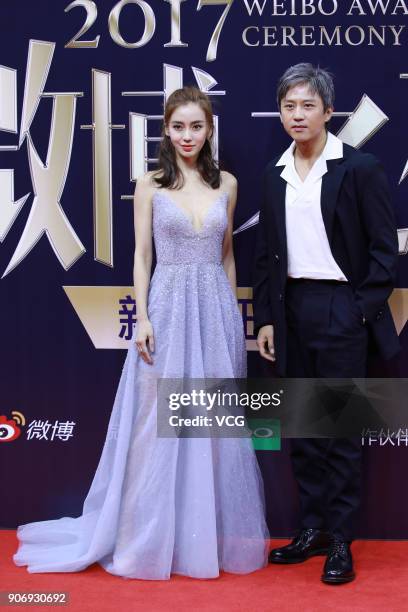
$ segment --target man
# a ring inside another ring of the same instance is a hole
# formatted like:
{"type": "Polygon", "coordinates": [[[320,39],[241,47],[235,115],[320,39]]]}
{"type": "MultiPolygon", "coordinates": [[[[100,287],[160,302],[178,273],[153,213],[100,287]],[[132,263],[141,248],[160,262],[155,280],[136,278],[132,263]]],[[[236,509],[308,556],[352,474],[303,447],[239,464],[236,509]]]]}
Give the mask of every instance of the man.
{"type": "MultiPolygon", "coordinates": [[[[283,154],[268,164],[264,177],[263,194],[259,220],[254,277],[254,314],[258,348],[263,358],[276,362],[279,375],[291,377],[365,377],[368,337],[376,344],[385,358],[392,358],[399,351],[399,341],[387,300],[394,286],[398,252],[397,232],[385,174],[377,158],[343,143],[326,128],[333,112],[334,90],[332,78],[327,72],[310,64],[301,63],[288,69],[278,82],[277,99],[282,123],[293,142],[283,154]]],[[[353,537],[353,527],[360,494],[361,441],[355,439],[310,438],[291,440],[291,460],[299,490],[301,514],[301,530],[291,543],[270,553],[270,563],[298,563],[314,555],[327,555],[321,580],[329,584],[348,582],[355,578],[350,547],[353,537]]]]}

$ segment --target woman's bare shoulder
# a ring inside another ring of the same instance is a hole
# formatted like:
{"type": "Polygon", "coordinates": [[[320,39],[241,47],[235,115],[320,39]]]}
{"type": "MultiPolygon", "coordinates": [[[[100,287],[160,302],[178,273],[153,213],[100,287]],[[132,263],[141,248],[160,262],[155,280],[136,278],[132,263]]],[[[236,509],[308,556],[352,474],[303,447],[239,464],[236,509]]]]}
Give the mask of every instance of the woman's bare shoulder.
{"type": "Polygon", "coordinates": [[[152,195],[157,190],[158,186],[157,182],[154,180],[157,175],[157,171],[149,171],[139,177],[136,182],[135,194],[141,194],[145,196],[148,195],[152,195]]]}
{"type": "Polygon", "coordinates": [[[237,180],[234,175],[230,173],[225,171],[221,171],[221,184],[220,186],[222,191],[228,193],[230,201],[231,206],[235,206],[237,195],[237,191],[238,185],[237,180]]]}
{"type": "Polygon", "coordinates": [[[159,172],[161,171],[153,170],[155,171],[149,171],[142,175],[137,179],[137,183],[138,183],[145,188],[153,188],[153,189],[157,188],[157,183],[155,180],[156,177],[160,176],[159,172]]]}
{"type": "Polygon", "coordinates": [[[155,172],[153,171],[149,171],[142,175],[137,179],[135,188],[134,197],[134,202],[135,206],[143,206],[143,209],[146,205],[150,208],[152,204],[154,194],[157,190],[158,186],[154,180],[155,172]]]}
{"type": "Polygon", "coordinates": [[[222,169],[221,174],[221,183],[222,187],[228,189],[229,191],[236,190],[238,185],[236,177],[232,174],[222,169]]]}

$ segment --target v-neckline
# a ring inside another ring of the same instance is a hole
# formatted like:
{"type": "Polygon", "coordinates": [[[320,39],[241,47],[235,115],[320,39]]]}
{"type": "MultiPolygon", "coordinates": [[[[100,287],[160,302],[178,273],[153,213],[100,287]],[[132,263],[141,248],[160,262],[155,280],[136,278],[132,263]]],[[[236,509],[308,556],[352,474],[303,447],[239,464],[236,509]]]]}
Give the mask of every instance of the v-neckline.
{"type": "Polygon", "coordinates": [[[228,200],[228,193],[224,191],[220,192],[219,196],[212,202],[204,216],[203,221],[201,227],[197,230],[194,226],[191,220],[187,214],[175,201],[168,193],[158,190],[154,194],[160,194],[166,197],[169,202],[182,214],[189,224],[193,232],[198,235],[202,232],[205,226],[208,217],[210,213],[215,206],[222,197],[226,197],[228,200]]]}

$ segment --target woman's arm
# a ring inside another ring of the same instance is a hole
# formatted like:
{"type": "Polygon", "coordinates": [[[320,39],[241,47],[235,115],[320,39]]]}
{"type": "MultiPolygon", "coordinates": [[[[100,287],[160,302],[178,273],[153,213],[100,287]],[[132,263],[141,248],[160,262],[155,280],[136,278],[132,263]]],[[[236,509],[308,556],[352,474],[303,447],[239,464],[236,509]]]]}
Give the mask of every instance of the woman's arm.
{"type": "Polygon", "coordinates": [[[229,196],[229,200],[227,212],[228,218],[228,226],[225,233],[223,243],[222,260],[224,268],[233,290],[233,291],[236,296],[236,270],[233,249],[233,221],[237,197],[237,181],[234,176],[226,172],[222,172],[222,185],[229,196]]]}
{"type": "Polygon", "coordinates": [[[152,260],[152,199],[154,188],[151,181],[150,174],[147,174],[137,180],[134,196],[134,219],[135,241],[134,266],[133,271],[137,318],[137,325],[136,344],[142,358],[148,363],[153,363],[147,347],[146,340],[152,353],[154,349],[154,343],[153,330],[147,314],[147,300],[150,281],[152,260]]]}

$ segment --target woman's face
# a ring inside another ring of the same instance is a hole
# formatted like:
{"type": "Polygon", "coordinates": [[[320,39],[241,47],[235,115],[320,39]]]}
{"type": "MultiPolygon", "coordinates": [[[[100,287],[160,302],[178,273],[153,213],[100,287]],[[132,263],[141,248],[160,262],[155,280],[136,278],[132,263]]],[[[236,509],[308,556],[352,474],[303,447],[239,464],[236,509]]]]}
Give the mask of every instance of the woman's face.
{"type": "Polygon", "coordinates": [[[189,103],[180,106],[175,109],[170,118],[165,130],[166,135],[169,136],[178,156],[184,159],[193,160],[197,158],[206,140],[210,135],[210,127],[207,122],[205,113],[199,105],[195,103],[189,103]]]}

